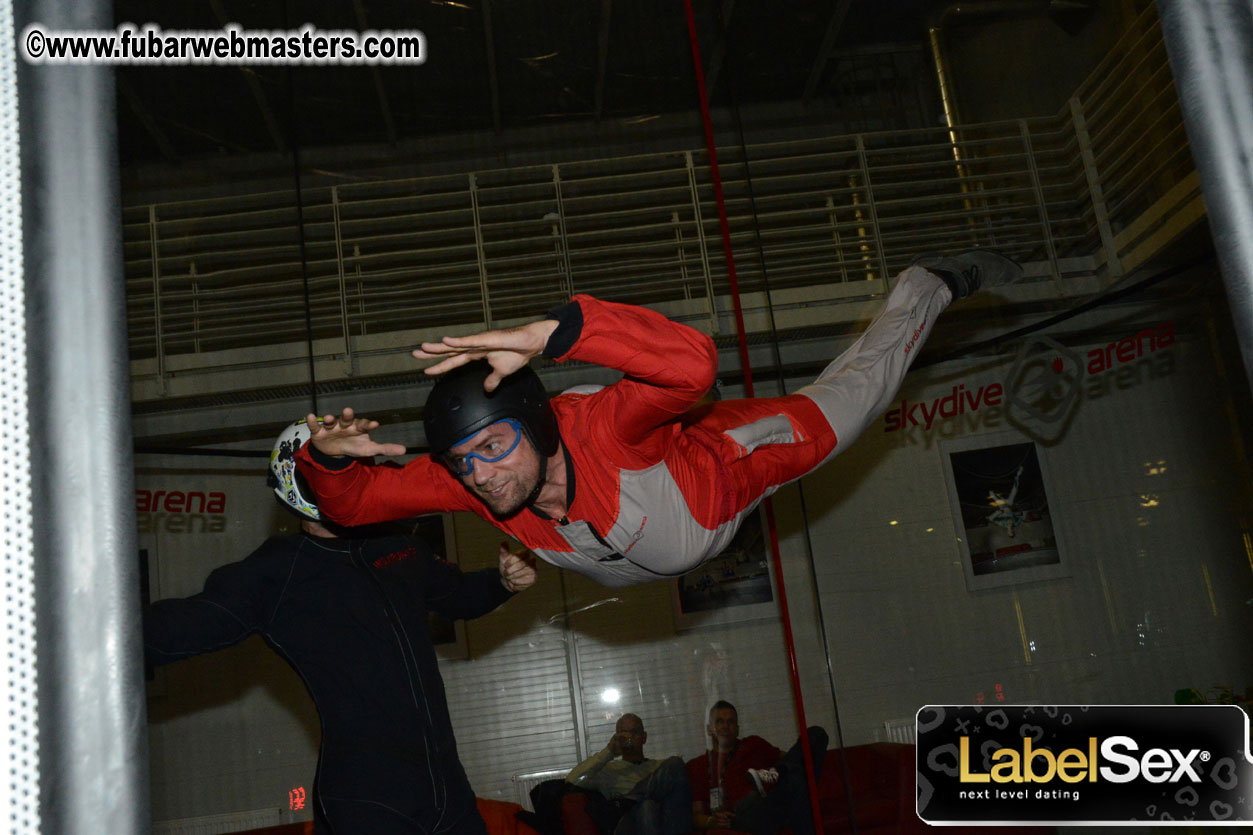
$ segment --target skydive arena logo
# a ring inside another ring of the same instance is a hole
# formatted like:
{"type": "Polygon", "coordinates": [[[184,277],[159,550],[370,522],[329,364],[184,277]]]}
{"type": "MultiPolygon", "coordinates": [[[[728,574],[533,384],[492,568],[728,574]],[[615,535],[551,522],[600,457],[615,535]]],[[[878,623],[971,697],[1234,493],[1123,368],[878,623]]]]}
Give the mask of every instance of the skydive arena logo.
{"type": "Polygon", "coordinates": [[[1247,714],[1234,705],[1188,705],[1184,706],[926,706],[917,713],[917,813],[926,823],[943,825],[1002,824],[1087,825],[1091,824],[1226,825],[1248,826],[1253,820],[1253,760],[1248,753],[1249,727],[1247,714]]]}

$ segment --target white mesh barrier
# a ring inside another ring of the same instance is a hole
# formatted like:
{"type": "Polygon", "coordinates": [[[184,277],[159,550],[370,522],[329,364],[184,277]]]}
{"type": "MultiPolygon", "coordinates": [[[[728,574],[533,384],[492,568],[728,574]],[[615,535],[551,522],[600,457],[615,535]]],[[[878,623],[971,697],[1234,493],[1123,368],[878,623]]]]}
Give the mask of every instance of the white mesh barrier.
{"type": "Polygon", "coordinates": [[[29,440],[25,420],[27,412],[25,300],[22,261],[22,228],[15,39],[11,2],[0,4],[0,388],[10,415],[20,416],[9,429],[8,447],[15,452],[10,457],[5,488],[0,494],[0,523],[5,533],[0,558],[3,567],[4,608],[0,623],[0,643],[6,656],[0,676],[0,703],[6,710],[0,729],[0,762],[6,766],[0,788],[0,830],[15,835],[40,832],[35,653],[34,595],[29,440]]]}

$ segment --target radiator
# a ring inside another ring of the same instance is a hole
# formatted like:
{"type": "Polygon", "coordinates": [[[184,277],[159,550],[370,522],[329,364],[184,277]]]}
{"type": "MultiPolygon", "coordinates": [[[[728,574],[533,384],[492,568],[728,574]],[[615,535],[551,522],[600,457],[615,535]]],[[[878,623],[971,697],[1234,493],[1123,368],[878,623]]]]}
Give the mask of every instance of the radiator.
{"type": "Polygon", "coordinates": [[[916,744],[916,726],[915,717],[910,717],[890,720],[883,722],[883,731],[884,741],[900,743],[916,744]]]}
{"type": "Polygon", "coordinates": [[[563,778],[571,769],[567,767],[565,768],[533,772],[513,776],[512,780],[515,787],[517,802],[528,811],[534,811],[530,797],[530,791],[538,784],[547,780],[563,778]]]}
{"type": "Polygon", "coordinates": [[[291,814],[285,816],[279,807],[154,822],[152,832],[156,835],[218,835],[222,833],[231,833],[273,826],[291,822],[291,814]]]}

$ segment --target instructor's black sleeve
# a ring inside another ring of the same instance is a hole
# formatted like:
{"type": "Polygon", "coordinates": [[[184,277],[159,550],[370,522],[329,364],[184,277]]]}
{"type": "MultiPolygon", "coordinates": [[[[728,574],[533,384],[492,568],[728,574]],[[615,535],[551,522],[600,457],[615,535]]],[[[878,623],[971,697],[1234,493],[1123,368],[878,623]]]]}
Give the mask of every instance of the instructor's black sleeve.
{"type": "Polygon", "coordinates": [[[433,610],[451,619],[472,619],[488,613],[509,599],[513,594],[504,588],[498,568],[490,568],[463,574],[458,568],[431,556],[424,586],[427,605],[433,610]]]}
{"type": "MultiPolygon", "coordinates": [[[[163,600],[153,603],[144,618],[144,650],[148,663],[155,666],[227,647],[240,642],[270,621],[281,594],[283,578],[274,576],[276,565],[272,539],[247,559],[220,567],[209,574],[202,592],[189,598],[163,600]]],[[[291,560],[281,560],[289,568],[291,560]]]]}

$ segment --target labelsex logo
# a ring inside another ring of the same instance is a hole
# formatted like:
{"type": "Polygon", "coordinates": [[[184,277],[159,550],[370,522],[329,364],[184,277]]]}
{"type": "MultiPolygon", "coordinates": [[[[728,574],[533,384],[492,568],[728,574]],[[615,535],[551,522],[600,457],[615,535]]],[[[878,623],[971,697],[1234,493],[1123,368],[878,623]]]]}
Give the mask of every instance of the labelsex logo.
{"type": "Polygon", "coordinates": [[[1197,759],[1207,761],[1210,754],[1197,748],[1185,753],[1178,749],[1151,748],[1136,758],[1127,752],[1139,752],[1139,744],[1130,736],[1118,735],[1106,739],[1098,745],[1097,737],[1089,737],[1086,752],[1076,748],[1068,748],[1055,755],[1049,749],[1032,747],[1032,739],[1024,738],[1021,753],[1012,748],[1003,748],[992,754],[991,759],[997,763],[986,773],[970,770],[969,737],[960,737],[960,782],[965,783],[1046,783],[1056,778],[1066,783],[1097,782],[1098,778],[1120,784],[1129,783],[1142,776],[1149,783],[1178,782],[1186,777],[1190,782],[1201,783],[1201,777],[1192,765],[1197,759]],[[1102,758],[1115,765],[1100,765],[1102,758]]]}

